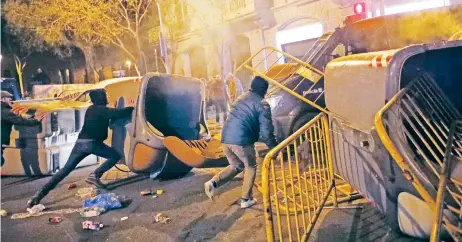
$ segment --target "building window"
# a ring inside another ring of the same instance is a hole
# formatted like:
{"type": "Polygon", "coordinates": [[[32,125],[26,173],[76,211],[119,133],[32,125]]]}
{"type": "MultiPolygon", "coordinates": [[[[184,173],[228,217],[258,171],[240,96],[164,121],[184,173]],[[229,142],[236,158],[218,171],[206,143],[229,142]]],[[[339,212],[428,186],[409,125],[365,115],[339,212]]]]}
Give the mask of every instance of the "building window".
{"type": "MultiPolygon", "coordinates": [[[[391,5],[392,6],[386,6],[384,9],[384,13],[385,15],[389,15],[408,12],[422,10],[447,6],[451,5],[449,0],[425,0],[423,1],[419,1],[407,3],[391,5]]],[[[380,13],[380,11],[377,12],[380,13]]]]}
{"type": "MultiPolygon", "coordinates": [[[[277,44],[277,48],[283,51],[288,53],[293,56],[298,57],[303,57],[306,52],[310,49],[317,40],[324,32],[322,23],[318,22],[287,29],[284,29],[277,32],[276,37],[277,44]]],[[[280,58],[279,62],[283,64],[286,60],[280,58]]]]}

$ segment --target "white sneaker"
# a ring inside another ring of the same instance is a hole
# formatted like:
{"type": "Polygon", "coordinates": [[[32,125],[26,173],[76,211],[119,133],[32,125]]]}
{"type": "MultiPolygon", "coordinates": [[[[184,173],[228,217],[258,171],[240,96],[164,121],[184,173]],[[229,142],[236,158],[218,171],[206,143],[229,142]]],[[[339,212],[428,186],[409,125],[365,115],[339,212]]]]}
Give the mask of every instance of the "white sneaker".
{"type": "Polygon", "coordinates": [[[216,188],[213,185],[212,181],[209,181],[204,184],[204,189],[207,196],[212,200],[214,199],[215,195],[216,188]]]}
{"type": "Polygon", "coordinates": [[[251,207],[257,203],[257,199],[253,198],[250,198],[252,199],[248,199],[246,202],[244,199],[241,199],[240,204],[243,209],[251,207]]]}

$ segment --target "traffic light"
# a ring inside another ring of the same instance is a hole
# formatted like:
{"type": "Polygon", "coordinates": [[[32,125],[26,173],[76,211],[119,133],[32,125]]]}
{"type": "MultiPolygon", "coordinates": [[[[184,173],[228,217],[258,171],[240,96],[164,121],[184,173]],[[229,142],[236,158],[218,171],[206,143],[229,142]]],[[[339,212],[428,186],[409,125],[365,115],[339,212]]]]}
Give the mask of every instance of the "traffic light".
{"type": "Polygon", "coordinates": [[[358,2],[360,3],[355,3],[353,6],[354,13],[357,15],[361,15],[366,14],[366,4],[363,2],[358,2]]]}
{"type": "Polygon", "coordinates": [[[354,14],[346,17],[345,22],[346,23],[352,23],[367,18],[367,11],[366,4],[363,2],[353,3],[353,10],[354,14]]]}

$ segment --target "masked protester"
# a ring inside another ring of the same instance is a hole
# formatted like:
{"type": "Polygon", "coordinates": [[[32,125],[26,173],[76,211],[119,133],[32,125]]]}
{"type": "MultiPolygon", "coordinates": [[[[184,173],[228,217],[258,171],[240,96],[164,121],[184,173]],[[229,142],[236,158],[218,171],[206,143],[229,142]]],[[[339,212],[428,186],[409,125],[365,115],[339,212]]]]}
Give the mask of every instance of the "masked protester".
{"type": "Polygon", "coordinates": [[[229,163],[227,167],[209,181],[204,184],[205,192],[210,199],[213,199],[217,188],[225,184],[245,169],[242,191],[242,198],[240,201],[241,208],[247,208],[255,205],[257,201],[252,195],[252,190],[257,168],[254,143],[260,139],[270,148],[274,148],[277,144],[273,131],[274,129],[272,123],[270,106],[263,99],[266,94],[268,87],[267,81],[257,75],[252,81],[250,91],[245,93],[238,98],[233,105],[223,128],[222,137],[223,149],[229,163]]]}
{"type": "Polygon", "coordinates": [[[3,156],[3,152],[6,146],[8,146],[10,142],[10,137],[13,125],[24,126],[35,126],[41,124],[40,120],[44,117],[40,115],[36,115],[34,119],[27,119],[20,116],[12,112],[12,107],[11,103],[13,95],[6,91],[1,91],[1,157],[2,155],[1,162],[2,167],[5,161],[3,156]]]}
{"type": "Polygon", "coordinates": [[[38,191],[32,199],[28,201],[28,208],[40,203],[40,200],[44,197],[61,181],[71,172],[75,169],[78,164],[86,157],[91,154],[108,159],[92,173],[89,176],[86,180],[86,182],[100,188],[105,188],[105,185],[100,180],[103,174],[117,164],[117,162],[121,159],[121,155],[114,149],[104,144],[104,140],[108,137],[108,128],[110,120],[127,117],[131,115],[134,107],[128,107],[121,109],[117,109],[106,107],[108,103],[106,92],[103,88],[90,91],[89,95],[93,105],[88,108],[85,114],[84,124],[68,160],[64,167],[58,171],[42,189],[38,191]]]}

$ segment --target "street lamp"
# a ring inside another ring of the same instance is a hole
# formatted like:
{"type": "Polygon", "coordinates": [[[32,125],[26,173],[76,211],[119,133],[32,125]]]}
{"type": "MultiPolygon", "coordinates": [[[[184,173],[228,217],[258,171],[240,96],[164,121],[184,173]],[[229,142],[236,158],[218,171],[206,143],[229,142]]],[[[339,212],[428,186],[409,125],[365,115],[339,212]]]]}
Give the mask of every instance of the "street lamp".
{"type": "Polygon", "coordinates": [[[131,64],[132,64],[130,60],[128,60],[124,63],[127,65],[128,69],[128,76],[132,75],[131,74],[131,64]]]}
{"type": "Polygon", "coordinates": [[[158,1],[156,0],[155,2],[157,6],[158,13],[160,25],[160,40],[161,54],[164,58],[165,66],[167,75],[168,74],[170,74],[170,69],[168,60],[168,56],[165,39],[164,34],[164,30],[163,26],[161,9],[158,1]]]}

